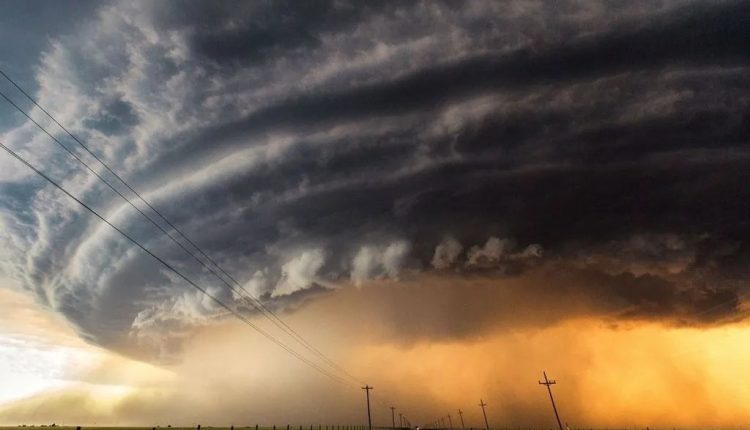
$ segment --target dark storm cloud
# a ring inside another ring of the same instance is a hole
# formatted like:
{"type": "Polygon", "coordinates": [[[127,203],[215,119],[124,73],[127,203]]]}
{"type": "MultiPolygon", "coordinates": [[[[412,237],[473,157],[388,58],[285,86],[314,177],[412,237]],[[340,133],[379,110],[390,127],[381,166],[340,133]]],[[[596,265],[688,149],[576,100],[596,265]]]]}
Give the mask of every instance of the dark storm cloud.
{"type": "MultiPolygon", "coordinates": [[[[622,317],[694,322],[723,320],[738,309],[737,287],[747,277],[750,150],[748,50],[750,7],[746,2],[640,3],[625,4],[496,2],[438,3],[173,3],[166,2],[104,5],[89,26],[54,42],[42,57],[38,75],[41,99],[246,287],[279,309],[325,295],[330,288],[349,283],[365,285],[370,279],[398,281],[402,273],[431,272],[498,282],[543,271],[550,260],[561,266],[553,290],[529,282],[527,297],[562,296],[600,306],[622,317]],[[724,306],[717,317],[704,314],[717,303],[724,306]]],[[[207,323],[218,310],[65,202],[39,190],[38,184],[12,176],[6,192],[34,191],[33,205],[5,223],[18,250],[28,250],[29,260],[7,263],[45,303],[66,315],[93,342],[109,345],[182,336],[191,325],[207,323]]],[[[139,238],[220,297],[231,300],[231,292],[109,194],[72,167],[60,167],[60,153],[37,153],[39,161],[54,162],[75,188],[139,238]]],[[[29,141],[29,124],[7,132],[6,142],[36,150],[49,142],[29,141]]],[[[492,308],[500,298],[470,289],[454,292],[463,300],[492,308]]]]}
{"type": "Polygon", "coordinates": [[[358,290],[342,290],[320,300],[306,304],[326,324],[334,324],[330,321],[358,321],[356,328],[363,329],[374,321],[380,322],[371,335],[379,336],[381,341],[411,345],[421,340],[445,341],[482,338],[498,331],[548,327],[571,318],[600,318],[613,327],[635,321],[657,321],[670,326],[704,327],[737,319],[739,299],[733,290],[721,288],[694,288],[650,274],[634,275],[630,273],[608,274],[590,269],[572,269],[564,265],[552,264],[533,272],[510,278],[500,278],[486,274],[463,275],[448,273],[440,277],[422,275],[403,280],[399,286],[379,284],[358,290]]]}
{"type": "MultiPolygon", "coordinates": [[[[197,33],[190,41],[196,53],[205,58],[221,64],[262,62],[272,56],[291,51],[310,49],[319,46],[320,34],[332,31],[345,31],[369,14],[381,11],[386,6],[381,2],[369,2],[365,4],[345,6],[327,1],[314,1],[301,4],[291,1],[282,1],[260,6],[241,2],[230,2],[219,6],[194,3],[189,4],[189,18],[185,25],[194,26],[199,16],[205,31],[197,33]],[[237,18],[238,22],[226,27],[227,19],[237,18]]],[[[170,21],[174,13],[170,12],[162,15],[163,19],[170,21]]],[[[396,2],[390,7],[396,7],[400,4],[396,2]]]]}
{"type": "MultiPolygon", "coordinates": [[[[402,78],[343,91],[332,91],[286,100],[281,104],[263,109],[238,123],[237,133],[244,134],[275,127],[319,126],[329,121],[344,121],[373,116],[391,116],[415,110],[428,109],[487,92],[522,86],[558,84],[634,72],[674,67],[747,66],[748,54],[744,40],[750,39],[750,31],[744,23],[750,16],[750,5],[738,3],[713,7],[702,6],[667,17],[650,20],[648,27],[610,34],[586,36],[548,46],[519,48],[515,52],[477,56],[423,70],[402,78]]],[[[647,75],[636,78],[648,79],[647,75]]]]}

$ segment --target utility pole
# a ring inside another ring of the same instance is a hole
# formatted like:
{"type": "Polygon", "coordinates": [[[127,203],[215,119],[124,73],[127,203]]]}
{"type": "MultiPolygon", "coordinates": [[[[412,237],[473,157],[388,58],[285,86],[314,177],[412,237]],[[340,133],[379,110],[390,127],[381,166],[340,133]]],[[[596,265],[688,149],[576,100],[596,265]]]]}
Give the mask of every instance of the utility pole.
{"type": "Polygon", "coordinates": [[[372,430],[370,404],[369,391],[373,389],[374,388],[366,384],[365,387],[361,387],[362,389],[366,391],[367,406],[368,420],[368,430],[372,430]]]}
{"type": "Polygon", "coordinates": [[[463,419],[463,413],[460,408],[458,411],[458,413],[460,417],[462,429],[465,429],[465,427],[463,419]]]}
{"type": "Polygon", "coordinates": [[[392,412],[392,428],[396,429],[395,428],[395,407],[391,406],[390,408],[392,412]]]}
{"type": "Polygon", "coordinates": [[[451,416],[452,415],[448,414],[449,426],[450,429],[453,429],[452,420],[451,416]]]}
{"type": "Polygon", "coordinates": [[[489,430],[489,427],[485,409],[486,403],[484,403],[482,399],[480,399],[480,403],[479,405],[482,409],[486,427],[486,430],[489,430]]]}
{"type": "Polygon", "coordinates": [[[559,426],[559,430],[563,430],[558,412],[556,407],[551,389],[551,385],[557,384],[555,380],[548,380],[546,373],[546,371],[543,371],[544,378],[544,382],[540,381],[539,380],[539,384],[544,385],[547,387],[549,395],[555,416],[559,426]]]}

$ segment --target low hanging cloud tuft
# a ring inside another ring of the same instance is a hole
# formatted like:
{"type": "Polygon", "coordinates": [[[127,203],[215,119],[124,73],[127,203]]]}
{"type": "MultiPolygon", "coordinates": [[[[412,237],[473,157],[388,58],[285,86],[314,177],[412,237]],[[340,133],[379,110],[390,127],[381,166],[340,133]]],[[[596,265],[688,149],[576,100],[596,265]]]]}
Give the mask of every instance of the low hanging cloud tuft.
{"type": "Polygon", "coordinates": [[[325,262],[325,257],[322,249],[317,248],[304,251],[285,263],[281,267],[281,276],[272,293],[272,297],[288,295],[312,286],[325,262]]]}
{"type": "Polygon", "coordinates": [[[360,286],[367,280],[385,277],[392,279],[397,280],[400,272],[404,264],[410,250],[410,244],[404,240],[397,240],[384,247],[370,246],[365,246],[361,247],[352,260],[350,278],[355,285],[360,286]]]}

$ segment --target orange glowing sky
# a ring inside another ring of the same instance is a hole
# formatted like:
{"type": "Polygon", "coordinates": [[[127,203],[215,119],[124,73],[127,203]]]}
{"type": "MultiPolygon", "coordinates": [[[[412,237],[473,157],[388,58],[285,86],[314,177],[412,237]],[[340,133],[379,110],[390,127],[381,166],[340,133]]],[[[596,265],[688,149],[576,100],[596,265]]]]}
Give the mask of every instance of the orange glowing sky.
{"type": "MultiPolygon", "coordinates": [[[[658,323],[630,321],[615,327],[599,318],[576,318],[538,327],[502,328],[465,339],[420,340],[407,344],[387,340],[398,333],[398,326],[377,331],[350,321],[347,312],[332,317],[332,308],[361,295],[363,290],[343,290],[332,297],[303,308],[287,320],[309,339],[333,353],[334,358],[356,375],[367,375],[369,383],[376,387],[373,393],[374,420],[380,425],[388,425],[390,403],[399,404],[412,420],[428,420],[463,409],[468,426],[482,426],[477,403],[480,397],[489,403],[488,418],[498,425],[552,425],[552,417],[545,391],[536,383],[543,368],[559,382],[554,388],[562,418],[572,426],[740,426],[750,418],[746,405],[750,398],[750,387],[738,382],[748,375],[750,325],[734,324],[711,328],[677,328],[658,323]]],[[[140,363],[84,343],[58,319],[42,311],[23,295],[3,290],[2,324],[5,332],[3,354],[5,369],[0,418],[4,424],[25,423],[188,425],[203,422],[217,425],[265,423],[360,422],[362,418],[362,394],[322,378],[240,324],[228,321],[206,327],[191,336],[179,364],[156,366],[140,363]],[[21,342],[6,342],[11,337],[21,342]]]]}

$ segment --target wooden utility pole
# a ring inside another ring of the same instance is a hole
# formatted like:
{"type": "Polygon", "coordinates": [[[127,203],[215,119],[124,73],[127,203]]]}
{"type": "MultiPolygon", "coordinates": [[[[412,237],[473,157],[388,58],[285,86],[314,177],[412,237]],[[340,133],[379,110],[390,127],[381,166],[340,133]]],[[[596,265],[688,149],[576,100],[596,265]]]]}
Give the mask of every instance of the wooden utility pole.
{"type": "Polygon", "coordinates": [[[462,429],[466,429],[465,428],[463,417],[463,413],[460,408],[458,411],[460,418],[462,429]]]}
{"type": "Polygon", "coordinates": [[[448,416],[447,415],[449,422],[449,428],[451,429],[453,428],[451,415],[449,413],[448,416]]]}
{"type": "Polygon", "coordinates": [[[482,399],[480,399],[480,403],[479,405],[482,409],[486,427],[486,430],[489,430],[489,427],[487,418],[485,408],[487,405],[488,404],[484,403],[482,399]]]}
{"type": "Polygon", "coordinates": [[[368,420],[368,430],[372,430],[371,418],[370,403],[369,391],[373,389],[374,388],[366,384],[364,388],[363,386],[362,389],[366,391],[367,406],[368,420]]]}
{"type": "Polygon", "coordinates": [[[395,407],[391,406],[390,408],[392,412],[392,428],[396,429],[395,428],[395,407]]]}
{"type": "Polygon", "coordinates": [[[559,430],[563,430],[558,412],[556,407],[551,389],[551,385],[557,384],[555,380],[548,380],[546,373],[546,371],[543,371],[544,381],[539,381],[539,384],[544,385],[547,387],[549,395],[555,416],[559,426],[559,430]]]}

